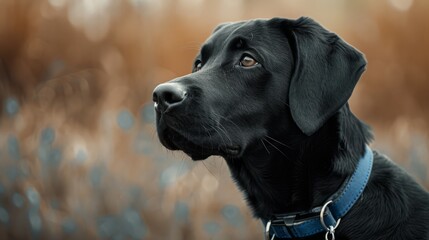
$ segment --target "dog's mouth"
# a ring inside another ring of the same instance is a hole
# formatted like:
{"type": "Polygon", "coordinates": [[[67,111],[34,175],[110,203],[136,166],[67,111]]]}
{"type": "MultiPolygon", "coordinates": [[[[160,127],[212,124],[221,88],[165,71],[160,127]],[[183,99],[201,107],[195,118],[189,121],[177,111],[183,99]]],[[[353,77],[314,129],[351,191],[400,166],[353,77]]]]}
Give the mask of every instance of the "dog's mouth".
{"type": "Polygon", "coordinates": [[[189,156],[195,161],[200,160],[204,160],[210,156],[215,155],[221,156],[227,158],[236,158],[240,156],[241,152],[241,147],[235,144],[225,145],[220,145],[209,138],[200,136],[193,136],[189,134],[184,133],[180,133],[173,129],[167,127],[163,129],[158,128],[158,135],[161,142],[165,147],[171,150],[181,150],[189,156]]]}

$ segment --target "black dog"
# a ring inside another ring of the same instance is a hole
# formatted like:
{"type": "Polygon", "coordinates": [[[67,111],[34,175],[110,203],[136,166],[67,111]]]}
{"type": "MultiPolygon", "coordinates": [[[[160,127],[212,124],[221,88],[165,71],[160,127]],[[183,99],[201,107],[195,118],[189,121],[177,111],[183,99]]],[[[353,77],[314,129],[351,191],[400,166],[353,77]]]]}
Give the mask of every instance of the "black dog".
{"type": "Polygon", "coordinates": [[[295,20],[275,18],[268,20],[255,20],[223,24],[216,28],[201,50],[195,61],[192,73],[157,86],[153,94],[155,104],[158,136],[162,144],[170,150],[182,150],[194,160],[201,160],[213,155],[219,155],[225,158],[234,179],[242,190],[255,216],[263,221],[270,236],[304,239],[322,239],[325,234],[330,240],[335,234],[336,239],[429,239],[429,194],[399,167],[382,155],[369,149],[367,145],[372,138],[371,130],[351,113],[347,102],[366,65],[364,56],[333,33],[329,32],[308,17],[295,20]],[[341,193],[348,208],[329,223],[326,216],[335,214],[328,200],[336,201],[341,193]],[[366,163],[367,174],[355,178],[361,161],[366,163]],[[301,233],[298,228],[315,224],[320,228],[301,233]],[[358,184],[361,189],[354,190],[353,184],[358,184]],[[275,230],[279,225],[283,230],[275,230]]]}

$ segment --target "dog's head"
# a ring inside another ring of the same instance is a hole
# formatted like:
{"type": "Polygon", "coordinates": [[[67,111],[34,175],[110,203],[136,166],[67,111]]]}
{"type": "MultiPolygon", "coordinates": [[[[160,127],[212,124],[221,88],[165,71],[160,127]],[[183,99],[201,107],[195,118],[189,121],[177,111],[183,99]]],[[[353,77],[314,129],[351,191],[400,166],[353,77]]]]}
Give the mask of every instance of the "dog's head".
{"type": "Polygon", "coordinates": [[[227,158],[237,158],[260,146],[262,138],[283,133],[294,135],[311,136],[347,102],[360,76],[364,70],[366,62],[362,54],[346,43],[335,34],[328,31],[308,17],[295,20],[275,18],[268,20],[254,20],[223,24],[217,27],[202,47],[194,62],[193,70],[191,74],[177,78],[156,87],[153,94],[155,104],[158,135],[162,144],[172,150],[182,150],[195,160],[204,159],[211,155],[220,155],[227,158]]]}

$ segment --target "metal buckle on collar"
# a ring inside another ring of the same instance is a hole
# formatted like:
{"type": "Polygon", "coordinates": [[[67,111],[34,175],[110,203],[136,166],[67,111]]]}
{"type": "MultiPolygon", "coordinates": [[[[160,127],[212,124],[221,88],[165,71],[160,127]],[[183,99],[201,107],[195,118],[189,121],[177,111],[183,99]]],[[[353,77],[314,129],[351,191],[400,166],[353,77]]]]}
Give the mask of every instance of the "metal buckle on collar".
{"type": "Polygon", "coordinates": [[[274,240],[275,238],[275,234],[273,234],[273,237],[272,235],[271,239],[270,238],[270,230],[272,222],[272,220],[269,220],[266,225],[265,232],[265,240],[271,240],[274,240]]]}
{"type": "Polygon", "coordinates": [[[329,225],[331,226],[328,226],[325,224],[324,217],[326,209],[330,203],[331,204],[334,201],[330,200],[324,204],[320,212],[320,221],[323,227],[326,229],[325,240],[335,240],[335,229],[338,227],[341,220],[341,218],[339,218],[335,224],[335,226],[329,225]]]}
{"type": "Polygon", "coordinates": [[[276,238],[275,234],[270,238],[269,233],[272,226],[287,226],[285,227],[293,226],[295,220],[297,216],[292,214],[290,215],[278,217],[275,217],[275,219],[271,219],[267,222],[265,230],[265,239],[267,240],[272,240],[276,238]]]}

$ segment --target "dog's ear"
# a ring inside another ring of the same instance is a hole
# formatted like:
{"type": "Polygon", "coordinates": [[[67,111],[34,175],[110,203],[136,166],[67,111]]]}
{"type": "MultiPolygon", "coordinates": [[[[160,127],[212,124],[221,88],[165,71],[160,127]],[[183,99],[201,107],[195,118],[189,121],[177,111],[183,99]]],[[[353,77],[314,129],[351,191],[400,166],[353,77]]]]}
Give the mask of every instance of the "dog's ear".
{"type": "Polygon", "coordinates": [[[277,18],[270,20],[281,24],[281,28],[286,31],[291,48],[293,52],[295,65],[289,88],[289,103],[292,116],[295,122],[302,131],[309,136],[315,132],[348,101],[357,82],[365,69],[366,61],[363,54],[345,42],[335,34],[328,31],[313,20],[309,18],[300,18],[296,20],[282,19],[277,18]]]}

